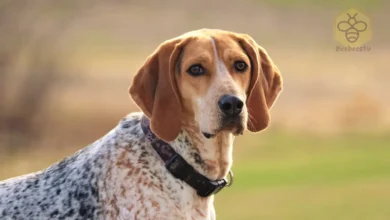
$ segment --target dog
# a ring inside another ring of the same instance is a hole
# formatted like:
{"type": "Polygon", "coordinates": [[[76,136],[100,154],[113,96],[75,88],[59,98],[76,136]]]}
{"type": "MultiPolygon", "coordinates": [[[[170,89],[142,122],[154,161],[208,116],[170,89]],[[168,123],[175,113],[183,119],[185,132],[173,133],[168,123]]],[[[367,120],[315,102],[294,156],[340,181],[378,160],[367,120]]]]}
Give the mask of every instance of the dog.
{"type": "Polygon", "coordinates": [[[225,178],[232,167],[233,138],[247,130],[258,133],[270,124],[270,110],[282,90],[282,78],[278,69],[265,50],[256,43],[249,35],[214,29],[201,29],[186,33],[162,43],[147,59],[136,74],[129,88],[130,96],[142,112],[131,113],[119,122],[117,126],[102,138],[83,149],[42,171],[6,180],[0,183],[0,219],[14,220],[25,219],[34,220],[57,219],[216,219],[213,203],[215,193],[229,184],[225,178]]]}

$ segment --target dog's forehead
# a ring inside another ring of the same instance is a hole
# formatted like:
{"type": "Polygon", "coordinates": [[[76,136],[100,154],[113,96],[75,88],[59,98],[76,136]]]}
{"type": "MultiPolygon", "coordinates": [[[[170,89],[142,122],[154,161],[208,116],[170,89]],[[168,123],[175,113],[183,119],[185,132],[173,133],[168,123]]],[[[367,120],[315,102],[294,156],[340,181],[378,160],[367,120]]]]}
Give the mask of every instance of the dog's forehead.
{"type": "Polygon", "coordinates": [[[224,36],[226,37],[235,33],[227,31],[216,29],[198,29],[200,30],[196,30],[185,33],[180,36],[183,37],[191,37],[202,36],[207,37],[207,36],[211,37],[220,36],[224,36]]]}
{"type": "Polygon", "coordinates": [[[185,50],[192,55],[203,54],[207,53],[211,55],[216,54],[221,55],[227,51],[233,51],[237,50],[241,51],[241,48],[238,43],[234,38],[234,33],[226,31],[214,29],[203,29],[189,32],[181,36],[183,39],[188,38],[190,39],[187,44],[185,50]]]}

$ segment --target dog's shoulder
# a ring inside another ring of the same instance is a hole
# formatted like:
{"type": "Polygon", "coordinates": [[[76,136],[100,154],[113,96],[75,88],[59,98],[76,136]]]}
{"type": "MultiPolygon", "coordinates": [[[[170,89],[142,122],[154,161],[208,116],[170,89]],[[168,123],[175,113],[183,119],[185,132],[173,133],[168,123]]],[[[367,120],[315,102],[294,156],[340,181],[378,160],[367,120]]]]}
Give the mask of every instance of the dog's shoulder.
{"type": "Polygon", "coordinates": [[[0,182],[0,218],[23,219],[60,218],[76,218],[76,216],[83,217],[83,219],[94,219],[102,214],[103,206],[101,193],[105,190],[102,180],[106,179],[112,167],[117,165],[119,153],[132,151],[139,152],[139,148],[143,146],[142,140],[142,130],[139,123],[143,113],[131,113],[124,118],[107,134],[98,140],[86,147],[56,163],[44,170],[37,172],[13,178],[0,182]]]}

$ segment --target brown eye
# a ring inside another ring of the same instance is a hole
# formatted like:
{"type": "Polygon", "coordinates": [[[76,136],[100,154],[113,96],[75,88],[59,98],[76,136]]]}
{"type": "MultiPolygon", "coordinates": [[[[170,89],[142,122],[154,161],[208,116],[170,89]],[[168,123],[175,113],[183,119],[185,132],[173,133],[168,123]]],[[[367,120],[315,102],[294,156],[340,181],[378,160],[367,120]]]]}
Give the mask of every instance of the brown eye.
{"type": "Polygon", "coordinates": [[[187,73],[188,73],[193,76],[197,76],[201,75],[205,73],[205,69],[201,66],[203,65],[197,64],[195,64],[191,66],[190,67],[187,71],[187,73]]]}
{"type": "Polygon", "coordinates": [[[234,64],[234,69],[238,72],[244,72],[247,68],[247,64],[245,62],[241,61],[236,61],[234,64]]]}

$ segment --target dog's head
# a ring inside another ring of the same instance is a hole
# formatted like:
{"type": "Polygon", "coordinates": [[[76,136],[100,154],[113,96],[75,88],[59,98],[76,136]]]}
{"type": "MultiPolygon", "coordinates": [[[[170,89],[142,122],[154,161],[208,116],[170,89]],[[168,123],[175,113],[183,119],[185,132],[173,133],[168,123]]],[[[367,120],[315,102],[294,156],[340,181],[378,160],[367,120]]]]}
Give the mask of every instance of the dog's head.
{"type": "Polygon", "coordinates": [[[188,120],[195,121],[201,132],[207,137],[211,137],[221,131],[228,131],[234,134],[241,134],[246,129],[255,132],[265,129],[270,121],[269,110],[277,98],[282,88],[282,79],[278,70],[264,49],[259,46],[250,36],[220,30],[208,29],[203,29],[187,33],[175,38],[164,42],[157,49],[146,61],[134,78],[129,90],[134,101],[151,120],[151,128],[156,135],[162,139],[168,141],[174,140],[180,131],[183,121],[188,120]]]}

